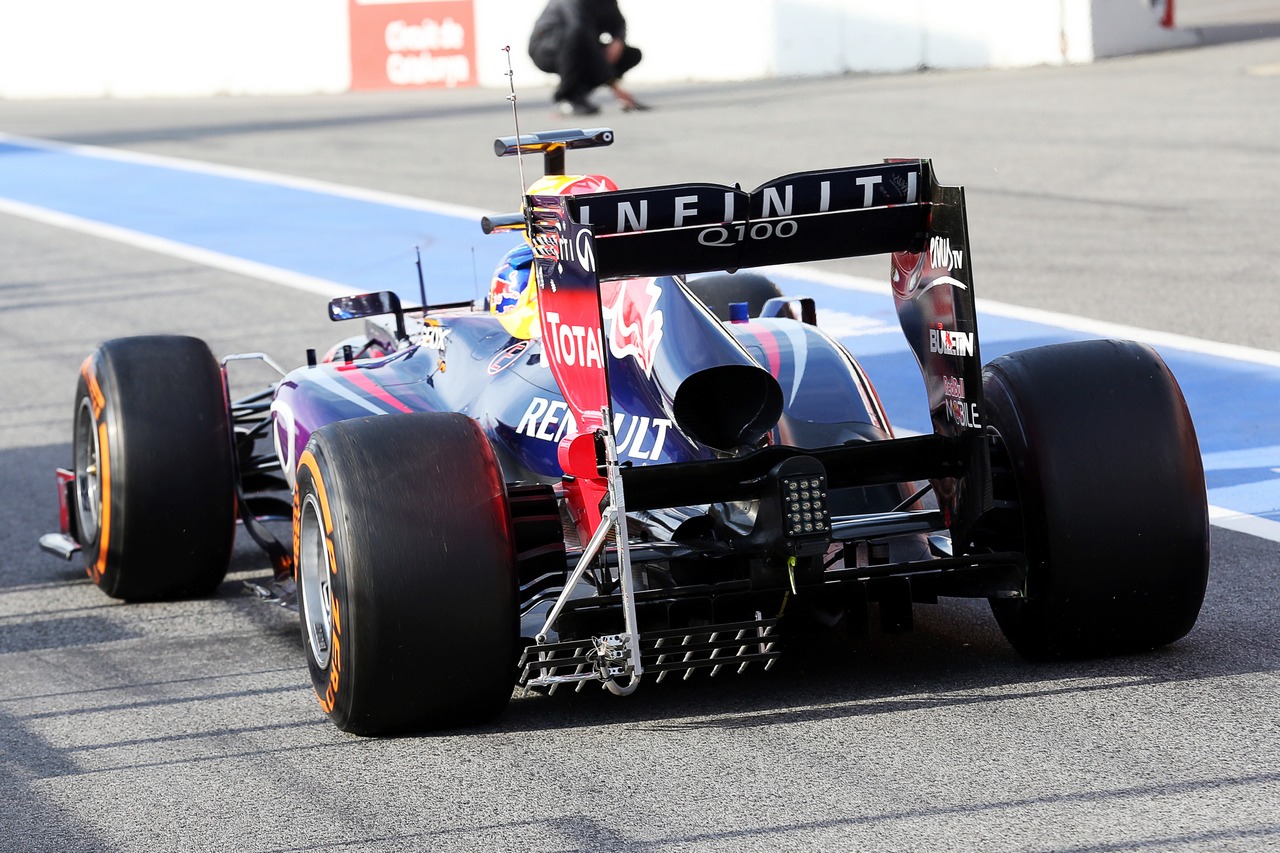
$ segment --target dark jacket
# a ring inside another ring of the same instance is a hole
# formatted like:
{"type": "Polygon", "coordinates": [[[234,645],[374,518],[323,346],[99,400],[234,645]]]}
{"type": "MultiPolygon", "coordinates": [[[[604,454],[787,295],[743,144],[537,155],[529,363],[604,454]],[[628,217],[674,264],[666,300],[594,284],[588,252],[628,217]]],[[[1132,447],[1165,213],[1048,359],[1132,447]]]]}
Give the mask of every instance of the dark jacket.
{"type": "Polygon", "coordinates": [[[535,23],[529,42],[529,55],[543,72],[564,74],[567,65],[575,66],[588,85],[600,85],[613,80],[617,75],[605,59],[599,36],[608,33],[612,38],[625,41],[626,25],[616,0],[550,0],[535,23]],[[573,61],[566,62],[565,56],[570,54],[573,61]]]}

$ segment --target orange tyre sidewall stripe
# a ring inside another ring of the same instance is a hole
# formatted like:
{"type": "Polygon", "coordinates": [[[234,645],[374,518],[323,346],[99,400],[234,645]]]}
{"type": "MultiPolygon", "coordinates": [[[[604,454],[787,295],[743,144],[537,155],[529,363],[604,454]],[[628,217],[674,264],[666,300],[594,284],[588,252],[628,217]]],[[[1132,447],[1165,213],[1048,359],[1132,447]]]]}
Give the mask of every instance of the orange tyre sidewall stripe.
{"type": "Polygon", "coordinates": [[[104,416],[105,400],[92,366],[93,357],[89,356],[82,365],[81,369],[90,397],[98,438],[98,472],[100,487],[99,546],[96,561],[86,567],[87,573],[95,584],[100,584],[106,570],[111,527],[111,475],[107,425],[104,416]]]}
{"type": "MultiPolygon", "coordinates": [[[[329,675],[323,694],[318,687],[315,692],[323,710],[327,713],[332,712],[338,692],[341,678],[341,623],[338,599],[334,592],[339,571],[334,543],[332,515],[325,485],[321,477],[318,461],[308,448],[303,453],[298,463],[298,481],[304,469],[309,470],[320,507],[325,533],[325,541],[331,577],[329,587],[329,593],[332,624],[329,675]]],[[[295,521],[294,525],[295,565],[300,563],[301,516],[300,489],[295,488],[295,521]]]]}

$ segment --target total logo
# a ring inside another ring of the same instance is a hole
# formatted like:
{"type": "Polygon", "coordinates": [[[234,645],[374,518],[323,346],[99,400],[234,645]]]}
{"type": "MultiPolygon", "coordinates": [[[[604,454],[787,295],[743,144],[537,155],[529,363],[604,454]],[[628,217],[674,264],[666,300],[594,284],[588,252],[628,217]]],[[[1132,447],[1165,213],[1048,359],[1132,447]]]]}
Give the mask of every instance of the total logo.
{"type": "Polygon", "coordinates": [[[554,357],[558,363],[571,367],[575,366],[603,368],[602,351],[599,329],[561,323],[559,313],[547,311],[544,315],[549,334],[543,337],[549,342],[554,357]]]}
{"type": "Polygon", "coordinates": [[[974,353],[975,334],[971,332],[959,332],[943,329],[929,329],[929,339],[930,352],[952,356],[971,357],[974,353]]]}
{"type": "MultiPolygon", "coordinates": [[[[619,457],[626,457],[639,461],[657,461],[662,457],[666,436],[672,425],[671,419],[614,413],[614,429],[619,457]]],[[[576,421],[564,401],[533,397],[516,427],[518,434],[545,441],[558,443],[564,436],[577,434],[576,421]]]]}

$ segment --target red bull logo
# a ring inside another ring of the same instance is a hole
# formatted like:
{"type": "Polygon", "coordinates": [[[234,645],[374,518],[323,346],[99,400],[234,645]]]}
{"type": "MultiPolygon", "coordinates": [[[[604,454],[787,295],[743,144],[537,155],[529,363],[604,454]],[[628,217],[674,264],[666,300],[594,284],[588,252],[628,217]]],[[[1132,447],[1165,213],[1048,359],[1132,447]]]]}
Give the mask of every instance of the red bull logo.
{"type": "Polygon", "coordinates": [[[514,269],[506,279],[496,275],[492,281],[490,301],[492,305],[497,306],[497,310],[501,311],[518,301],[522,292],[518,285],[516,273],[514,269]]]}
{"type": "Polygon", "coordinates": [[[617,359],[632,357],[638,362],[646,377],[651,377],[655,354],[663,334],[663,313],[657,306],[662,290],[654,278],[605,283],[602,287],[602,311],[608,327],[608,343],[610,354],[617,359]]]}

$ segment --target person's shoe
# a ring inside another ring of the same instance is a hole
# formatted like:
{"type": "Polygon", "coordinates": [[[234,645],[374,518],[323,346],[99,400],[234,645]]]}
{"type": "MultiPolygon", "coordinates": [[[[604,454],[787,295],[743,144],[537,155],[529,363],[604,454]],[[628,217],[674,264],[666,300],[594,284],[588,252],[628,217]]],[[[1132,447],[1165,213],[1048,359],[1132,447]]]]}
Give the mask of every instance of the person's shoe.
{"type": "Polygon", "coordinates": [[[557,102],[555,106],[557,112],[564,116],[582,116],[595,115],[600,112],[599,107],[584,99],[582,100],[566,100],[557,102]]]}

